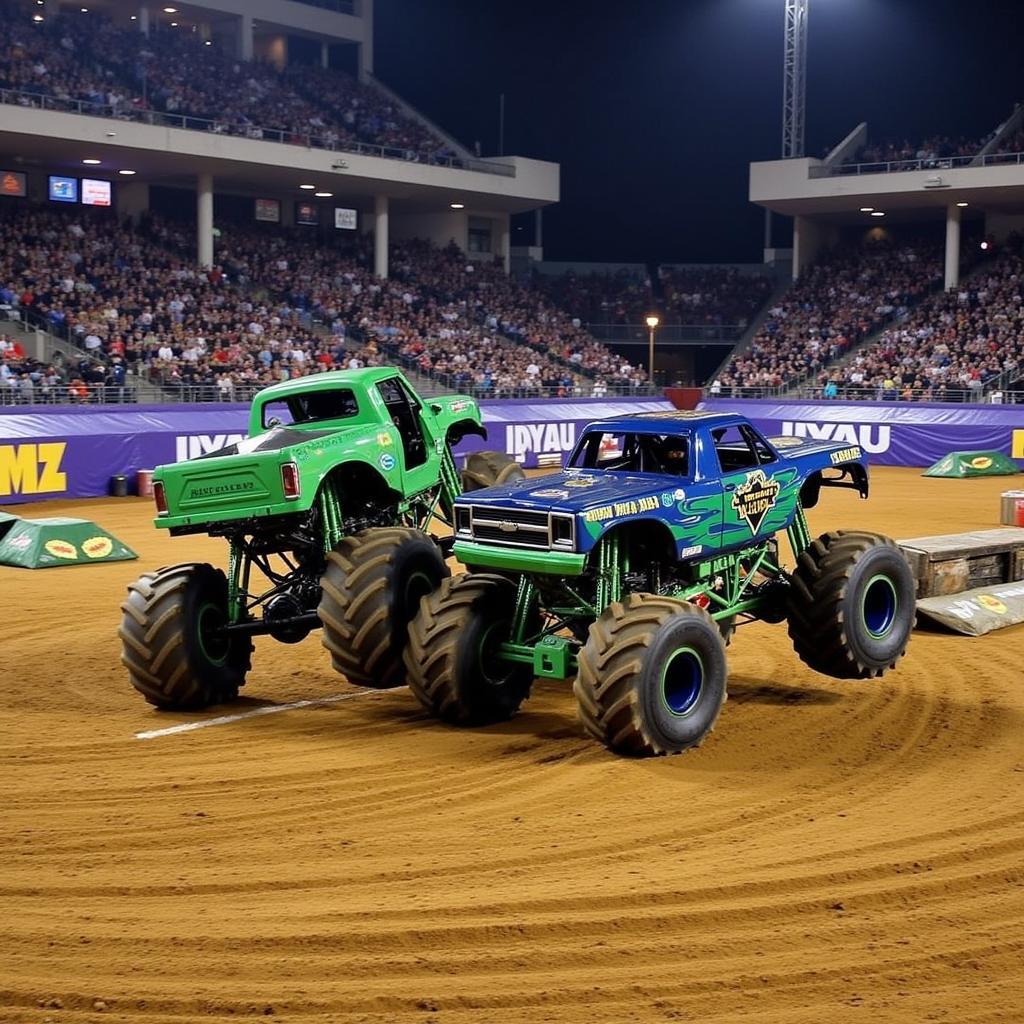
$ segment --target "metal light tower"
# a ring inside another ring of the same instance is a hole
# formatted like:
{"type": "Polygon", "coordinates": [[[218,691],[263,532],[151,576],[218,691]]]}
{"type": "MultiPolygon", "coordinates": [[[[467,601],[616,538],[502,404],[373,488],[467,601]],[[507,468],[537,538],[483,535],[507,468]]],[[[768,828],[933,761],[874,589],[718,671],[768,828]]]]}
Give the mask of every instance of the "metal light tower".
{"type": "MultiPolygon", "coordinates": [[[[805,109],[808,0],[785,0],[784,90],[783,103],[782,158],[803,157],[805,140],[805,109]]],[[[766,208],[764,245],[766,250],[772,247],[772,211],[766,208]]]]}
{"type": "Polygon", "coordinates": [[[804,157],[805,133],[805,106],[808,0],[785,0],[784,96],[783,105],[782,158],[804,157]]]}

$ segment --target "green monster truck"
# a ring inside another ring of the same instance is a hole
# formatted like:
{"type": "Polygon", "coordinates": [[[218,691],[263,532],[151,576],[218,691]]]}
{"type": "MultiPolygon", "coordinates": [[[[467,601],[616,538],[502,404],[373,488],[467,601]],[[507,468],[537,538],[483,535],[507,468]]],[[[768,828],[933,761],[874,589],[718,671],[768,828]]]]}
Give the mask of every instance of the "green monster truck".
{"type": "Polygon", "coordinates": [[[573,678],[579,713],[587,732],[618,753],[641,756],[674,753],[698,745],[713,727],[726,696],[726,645],[738,623],[759,619],[787,623],[796,652],[812,669],[840,679],[880,677],[904,654],[915,617],[915,584],[908,564],[893,540],[861,531],[829,532],[812,541],[804,510],[816,505],[822,486],[853,488],[867,497],[867,471],[860,448],[788,437],[766,439],[739,415],[675,411],[599,421],[585,428],[563,472],[483,490],[455,500],[455,555],[471,569],[424,597],[410,627],[405,659],[410,688],[431,714],[457,725],[481,724],[510,718],[528,695],[536,677],[573,678]],[[785,530],[796,561],[795,570],[783,569],[775,534],[785,530]]]}
{"type": "Polygon", "coordinates": [[[253,635],[266,634],[284,643],[298,643],[319,625],[335,668],[356,684],[380,689],[405,684],[402,656],[408,623],[422,598],[450,574],[445,563],[453,538],[435,539],[426,532],[435,520],[450,524],[454,500],[463,488],[472,489],[523,477],[520,467],[502,453],[474,452],[460,479],[450,449],[467,434],[486,436],[476,401],[464,396],[448,396],[426,403],[416,395],[400,372],[388,368],[323,373],[271,386],[254,397],[247,439],[194,460],[158,468],[153,476],[158,526],[177,536],[199,533],[225,538],[230,545],[228,574],[206,563],[182,563],[147,573],[129,587],[121,626],[122,658],[134,687],[157,708],[191,709],[235,699],[250,667],[253,635]]]}

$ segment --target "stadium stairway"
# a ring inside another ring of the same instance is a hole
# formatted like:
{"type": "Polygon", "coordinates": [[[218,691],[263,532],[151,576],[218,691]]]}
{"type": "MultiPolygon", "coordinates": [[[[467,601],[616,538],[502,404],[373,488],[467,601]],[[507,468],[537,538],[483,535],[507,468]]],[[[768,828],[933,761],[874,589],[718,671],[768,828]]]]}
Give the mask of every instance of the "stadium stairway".
{"type": "Polygon", "coordinates": [[[709,376],[709,380],[713,380],[720,375],[731,360],[748,349],[768,316],[769,312],[794,284],[788,272],[777,277],[777,284],[757,314],[752,320],[737,343],[727,353],[713,373],[709,376]]]}

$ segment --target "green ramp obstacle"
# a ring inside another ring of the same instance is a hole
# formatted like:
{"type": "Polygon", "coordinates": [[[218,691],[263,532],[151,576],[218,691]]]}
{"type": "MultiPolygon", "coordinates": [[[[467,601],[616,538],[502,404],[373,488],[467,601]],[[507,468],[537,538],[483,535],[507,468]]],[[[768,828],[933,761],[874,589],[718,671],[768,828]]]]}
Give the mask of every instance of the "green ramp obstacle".
{"type": "Polygon", "coordinates": [[[32,569],[137,559],[137,554],[110,534],[91,521],[67,518],[53,518],[29,520],[0,513],[0,564],[32,569]]]}
{"type": "Polygon", "coordinates": [[[922,475],[928,477],[961,478],[984,476],[1014,475],[1021,472],[1012,458],[998,451],[966,451],[964,452],[951,452],[927,469],[922,475]]]}

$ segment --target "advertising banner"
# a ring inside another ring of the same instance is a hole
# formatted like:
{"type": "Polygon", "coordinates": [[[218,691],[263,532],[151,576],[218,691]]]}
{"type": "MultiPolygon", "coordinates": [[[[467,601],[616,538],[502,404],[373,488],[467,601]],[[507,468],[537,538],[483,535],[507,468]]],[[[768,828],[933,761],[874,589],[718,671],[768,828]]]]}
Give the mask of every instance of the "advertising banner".
{"type": "Polygon", "coordinates": [[[952,451],[993,450],[1019,458],[1024,457],[1024,406],[878,402],[866,403],[819,401],[708,399],[699,407],[708,410],[739,413],[746,416],[766,435],[789,435],[836,441],[861,447],[872,465],[927,467],[952,451]]]}
{"type": "MultiPolygon", "coordinates": [[[[193,405],[59,407],[0,410],[0,505],[61,497],[91,497],[109,494],[111,476],[125,474],[133,484],[136,471],[203,455],[239,441],[246,435],[249,406],[243,404],[193,405]]],[[[457,455],[484,448],[504,449],[527,467],[537,466],[537,455],[568,453],[574,445],[580,429],[593,419],[671,408],[668,402],[655,399],[487,400],[481,404],[488,441],[472,435],[456,448],[457,455]]]]}

